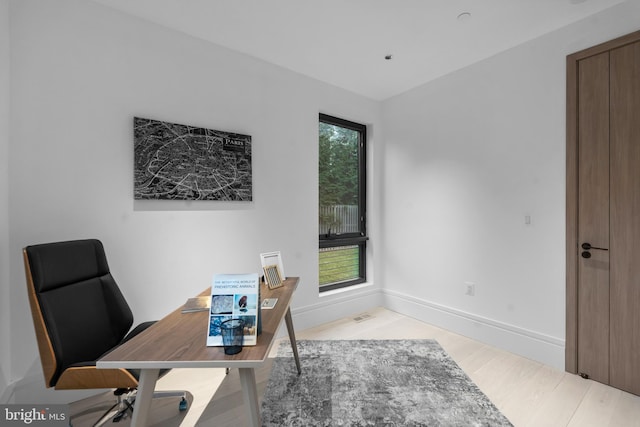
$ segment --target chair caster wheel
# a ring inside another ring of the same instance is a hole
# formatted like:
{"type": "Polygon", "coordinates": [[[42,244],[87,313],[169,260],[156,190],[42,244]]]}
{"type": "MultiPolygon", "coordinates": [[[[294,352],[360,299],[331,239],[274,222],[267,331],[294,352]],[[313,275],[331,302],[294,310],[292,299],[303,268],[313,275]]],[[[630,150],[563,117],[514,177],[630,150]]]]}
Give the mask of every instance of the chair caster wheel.
{"type": "Polygon", "coordinates": [[[188,406],[188,403],[185,397],[182,397],[182,398],[179,404],[179,411],[186,411],[188,406]]]}

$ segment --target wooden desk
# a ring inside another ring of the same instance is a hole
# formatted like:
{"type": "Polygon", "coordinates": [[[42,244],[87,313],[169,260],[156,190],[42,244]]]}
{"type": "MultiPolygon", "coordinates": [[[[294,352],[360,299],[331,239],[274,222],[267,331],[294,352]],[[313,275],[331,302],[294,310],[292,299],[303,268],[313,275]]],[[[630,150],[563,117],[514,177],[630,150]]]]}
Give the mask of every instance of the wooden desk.
{"type": "MultiPolygon", "coordinates": [[[[244,396],[252,425],[258,427],[261,423],[254,368],[259,367],[267,358],[273,344],[276,332],[283,318],[285,319],[298,371],[301,373],[290,309],[291,298],[299,282],[299,278],[291,277],[286,279],[283,287],[270,290],[265,286],[261,285],[262,298],[279,298],[274,309],[262,310],[262,333],[258,336],[257,345],[244,347],[242,351],[235,355],[225,355],[222,347],[206,347],[206,341],[208,326],[208,311],[181,314],[182,306],[97,362],[97,368],[121,368],[141,370],[138,389],[132,421],[133,427],[146,425],[150,408],[151,401],[160,370],[170,368],[238,368],[244,396]]],[[[209,295],[211,289],[205,291],[200,295],[209,295]]]]}

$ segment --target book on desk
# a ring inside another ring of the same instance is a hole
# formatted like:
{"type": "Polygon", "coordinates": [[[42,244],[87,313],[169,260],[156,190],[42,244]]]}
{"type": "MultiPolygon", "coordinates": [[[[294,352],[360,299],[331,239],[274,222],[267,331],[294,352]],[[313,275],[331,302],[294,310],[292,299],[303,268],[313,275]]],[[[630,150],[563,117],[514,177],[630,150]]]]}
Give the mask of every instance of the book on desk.
{"type": "Polygon", "coordinates": [[[207,335],[207,346],[222,346],[223,344],[220,326],[224,321],[232,319],[241,319],[244,323],[244,346],[256,345],[257,341],[259,292],[259,278],[257,273],[249,274],[214,274],[211,290],[211,303],[209,317],[209,325],[207,335]]]}

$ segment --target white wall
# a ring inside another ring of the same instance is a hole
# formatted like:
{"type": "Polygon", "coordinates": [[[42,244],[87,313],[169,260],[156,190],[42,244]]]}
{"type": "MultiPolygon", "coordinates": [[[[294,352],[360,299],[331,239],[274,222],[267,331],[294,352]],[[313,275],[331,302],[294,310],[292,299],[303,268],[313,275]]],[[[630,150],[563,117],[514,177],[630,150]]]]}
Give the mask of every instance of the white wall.
{"type": "Polygon", "coordinates": [[[468,67],[384,102],[385,164],[382,194],[384,232],[381,238],[387,248],[383,278],[387,300],[390,307],[560,368],[564,367],[565,309],[565,60],[568,54],[621,35],[640,29],[640,8],[637,2],[629,2],[468,67]],[[465,296],[465,282],[475,282],[475,296],[465,296]],[[531,216],[531,225],[525,224],[525,216],[531,216]]]}
{"type": "MultiPolygon", "coordinates": [[[[33,329],[29,315],[20,252],[22,246],[41,242],[92,237],[103,240],[113,273],[139,321],[160,317],[208,286],[214,272],[251,272],[260,269],[259,252],[281,250],[287,275],[301,277],[301,284],[293,300],[294,322],[301,328],[361,310],[361,304],[376,304],[376,285],[320,299],[318,294],[317,245],[317,113],[323,112],[372,125],[372,153],[378,143],[376,132],[380,124],[380,104],[277,67],[123,14],[90,2],[77,0],[19,0],[11,3],[12,81],[12,125],[10,190],[11,310],[12,337],[10,341],[13,377],[26,379],[16,389],[15,400],[32,397],[42,383],[33,329]],[[145,117],[253,135],[253,202],[243,203],[133,201],[133,164],[132,117],[145,117]]],[[[372,235],[380,228],[374,221],[372,235]]],[[[48,403],[55,397],[43,394],[48,403]]],[[[371,192],[377,183],[370,181],[371,192]]]]}
{"type": "MultiPolygon", "coordinates": [[[[8,183],[9,175],[9,109],[10,97],[9,68],[10,58],[9,35],[9,0],[0,0],[0,342],[5,343],[10,342],[10,328],[9,259],[9,187],[8,183]]],[[[3,344],[0,348],[0,403],[4,398],[2,390],[6,390],[9,381],[11,356],[9,346],[3,344]]]]}

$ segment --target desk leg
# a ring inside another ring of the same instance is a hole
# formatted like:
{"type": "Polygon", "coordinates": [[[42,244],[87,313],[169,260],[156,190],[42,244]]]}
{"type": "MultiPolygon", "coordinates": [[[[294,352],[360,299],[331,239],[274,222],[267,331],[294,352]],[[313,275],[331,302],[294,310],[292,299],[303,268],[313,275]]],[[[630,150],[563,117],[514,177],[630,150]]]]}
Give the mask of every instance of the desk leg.
{"type": "Polygon", "coordinates": [[[250,426],[255,427],[261,427],[261,419],[260,410],[258,403],[257,386],[255,376],[255,372],[253,368],[239,368],[240,379],[244,397],[250,419],[250,426]]]}
{"type": "Polygon", "coordinates": [[[131,427],[143,427],[147,425],[151,404],[156,382],[159,376],[159,369],[141,369],[138,388],[134,405],[133,415],[131,423],[131,427]]]}
{"type": "Polygon", "coordinates": [[[292,319],[290,308],[288,308],[285,317],[285,321],[287,328],[289,337],[293,352],[297,369],[299,376],[301,373],[301,369],[298,352],[294,329],[292,319]]]}

